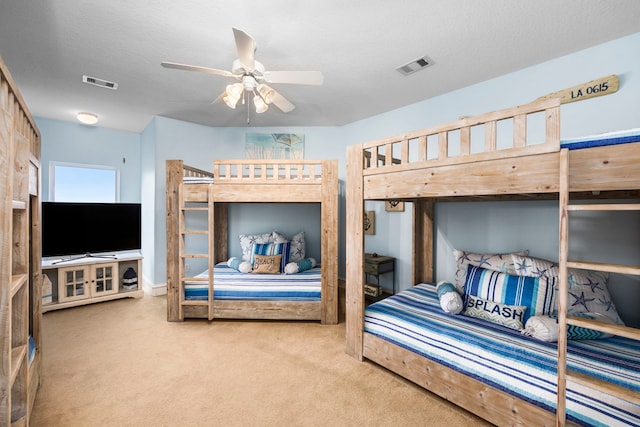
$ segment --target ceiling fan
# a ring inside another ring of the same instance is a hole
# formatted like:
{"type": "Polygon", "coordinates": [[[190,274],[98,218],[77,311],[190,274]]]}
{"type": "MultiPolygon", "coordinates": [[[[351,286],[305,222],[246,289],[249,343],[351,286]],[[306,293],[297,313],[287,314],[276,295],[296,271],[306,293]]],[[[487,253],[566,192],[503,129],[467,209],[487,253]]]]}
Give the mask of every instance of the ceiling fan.
{"type": "Polygon", "coordinates": [[[278,83],[312,85],[322,85],[324,76],[318,71],[267,71],[262,63],[255,60],[256,45],[254,39],[247,33],[237,28],[232,28],[238,55],[238,59],[233,61],[231,71],[217,69],[200,66],[169,62],[161,62],[162,67],[207,73],[237,79],[237,83],[227,85],[225,90],[219,97],[231,108],[235,108],[239,100],[244,104],[247,97],[252,96],[256,112],[261,113],[267,111],[271,103],[285,113],[293,110],[295,106],[266,83],[278,83]]]}

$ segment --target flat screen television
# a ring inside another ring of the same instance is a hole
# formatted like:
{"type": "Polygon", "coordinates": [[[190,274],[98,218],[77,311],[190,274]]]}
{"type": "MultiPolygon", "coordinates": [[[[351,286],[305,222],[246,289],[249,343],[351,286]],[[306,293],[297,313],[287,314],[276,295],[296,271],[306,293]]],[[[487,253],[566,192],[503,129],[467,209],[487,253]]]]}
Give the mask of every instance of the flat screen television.
{"type": "Polygon", "coordinates": [[[88,203],[66,202],[42,202],[42,257],[89,255],[111,253],[122,251],[141,249],[141,203],[88,203]]]}

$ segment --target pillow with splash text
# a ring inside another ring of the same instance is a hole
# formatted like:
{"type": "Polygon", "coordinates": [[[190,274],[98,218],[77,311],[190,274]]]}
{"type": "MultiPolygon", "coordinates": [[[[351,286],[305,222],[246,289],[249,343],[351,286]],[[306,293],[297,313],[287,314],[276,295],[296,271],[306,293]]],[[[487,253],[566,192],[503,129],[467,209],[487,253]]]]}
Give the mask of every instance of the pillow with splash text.
{"type": "Polygon", "coordinates": [[[494,302],[484,299],[472,296],[468,296],[465,308],[462,314],[468,316],[482,319],[506,326],[513,329],[520,330],[524,329],[524,319],[527,308],[526,306],[513,306],[494,302]]]}
{"type": "Polygon", "coordinates": [[[476,297],[503,304],[517,306],[526,306],[527,308],[523,321],[524,325],[530,316],[553,314],[556,304],[555,278],[517,276],[495,271],[488,270],[478,266],[469,265],[464,292],[465,308],[469,297],[476,297]]]}

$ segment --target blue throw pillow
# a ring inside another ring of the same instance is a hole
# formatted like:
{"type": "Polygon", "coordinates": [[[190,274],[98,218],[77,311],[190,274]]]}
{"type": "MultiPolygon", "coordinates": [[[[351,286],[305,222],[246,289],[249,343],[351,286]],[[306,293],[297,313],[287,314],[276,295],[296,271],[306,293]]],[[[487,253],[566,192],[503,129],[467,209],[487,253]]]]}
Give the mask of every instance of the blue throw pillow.
{"type": "Polygon", "coordinates": [[[556,311],[556,295],[555,286],[556,278],[517,276],[495,271],[487,270],[481,267],[469,265],[464,290],[466,307],[469,295],[499,303],[514,306],[527,306],[523,323],[526,323],[529,317],[537,315],[548,315],[556,311]]]}
{"type": "Polygon", "coordinates": [[[289,241],[281,243],[276,243],[254,244],[251,257],[251,264],[253,265],[255,260],[253,255],[261,255],[265,256],[282,255],[281,260],[279,272],[280,270],[281,274],[285,270],[285,266],[289,263],[290,258],[291,244],[289,241]]]}

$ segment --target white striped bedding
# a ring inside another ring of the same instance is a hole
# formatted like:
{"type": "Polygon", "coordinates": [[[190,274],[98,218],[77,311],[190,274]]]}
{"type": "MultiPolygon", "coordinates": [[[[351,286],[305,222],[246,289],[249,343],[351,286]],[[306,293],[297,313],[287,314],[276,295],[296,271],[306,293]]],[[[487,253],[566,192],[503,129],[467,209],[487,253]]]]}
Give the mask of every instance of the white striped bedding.
{"type": "MultiPolygon", "coordinates": [[[[226,263],[219,263],[214,268],[214,299],[223,300],[259,300],[282,301],[320,301],[321,293],[321,267],[317,266],[309,270],[300,273],[287,275],[283,274],[246,274],[228,267],[226,263]]],[[[206,300],[208,296],[208,281],[186,281],[185,286],[185,300],[206,300]]],[[[206,270],[194,277],[208,279],[208,271],[206,270]]]]}
{"type": "Polygon", "coordinates": [[[561,148],[576,149],[596,147],[602,146],[624,144],[629,143],[640,142],[640,128],[628,129],[630,130],[617,131],[575,138],[561,140],[561,148]]]}
{"type": "MultiPolygon", "coordinates": [[[[365,309],[365,331],[472,377],[555,413],[556,398],[557,347],[555,343],[547,343],[522,335],[519,331],[479,319],[445,313],[440,307],[434,284],[421,284],[369,306],[365,309]]],[[[569,341],[568,368],[583,373],[590,373],[640,392],[640,342],[618,337],[599,340],[569,341]]],[[[640,406],[567,382],[567,419],[588,426],[640,425],[640,406]]]]}

